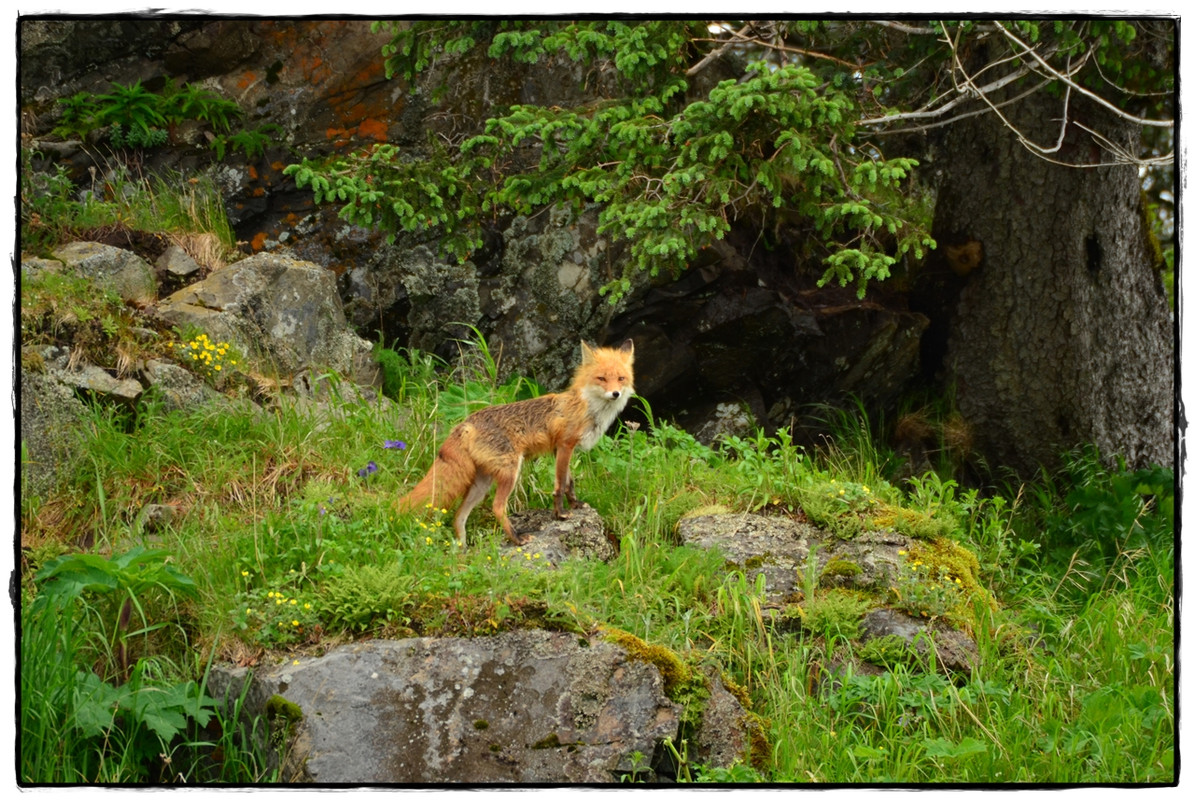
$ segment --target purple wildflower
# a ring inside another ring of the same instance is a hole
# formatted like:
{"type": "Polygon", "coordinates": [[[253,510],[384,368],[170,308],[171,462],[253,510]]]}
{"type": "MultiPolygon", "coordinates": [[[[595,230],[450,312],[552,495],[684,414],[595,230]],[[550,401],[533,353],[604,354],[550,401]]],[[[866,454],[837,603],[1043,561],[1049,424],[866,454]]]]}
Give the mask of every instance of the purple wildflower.
{"type": "Polygon", "coordinates": [[[358,470],[357,475],[363,479],[376,472],[378,468],[375,462],[370,461],[366,466],[358,470]]]}
{"type": "Polygon", "coordinates": [[[393,449],[404,450],[406,447],[406,443],[399,440],[385,440],[383,446],[386,449],[393,449]]]}

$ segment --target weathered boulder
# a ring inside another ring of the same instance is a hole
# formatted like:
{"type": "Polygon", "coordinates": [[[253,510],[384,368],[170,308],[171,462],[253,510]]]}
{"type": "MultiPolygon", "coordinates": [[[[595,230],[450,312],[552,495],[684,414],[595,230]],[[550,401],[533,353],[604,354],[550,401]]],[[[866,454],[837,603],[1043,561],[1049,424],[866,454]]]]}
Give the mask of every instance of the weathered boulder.
{"type": "Polygon", "coordinates": [[[530,509],[509,514],[515,531],[521,535],[530,535],[530,539],[517,549],[522,556],[514,561],[532,566],[556,566],[569,558],[587,558],[609,562],[618,554],[600,515],[591,507],[583,506],[572,510],[569,519],[558,520],[551,509],[530,509]]]}
{"type": "Polygon", "coordinates": [[[153,267],[140,257],[130,251],[95,242],[79,241],[63,245],[53,250],[53,257],[62,262],[75,273],[92,279],[99,287],[113,291],[125,301],[143,305],[151,303],[157,299],[157,281],[153,267]]]}
{"type": "Polygon", "coordinates": [[[146,361],[140,375],[142,382],[167,412],[177,410],[191,410],[206,404],[224,402],[224,396],[206,383],[192,372],[172,362],[158,359],[151,359],[146,361]]]}
{"type": "Polygon", "coordinates": [[[607,341],[606,327],[615,309],[598,291],[622,268],[617,247],[597,231],[597,208],[587,208],[578,213],[556,206],[534,217],[515,217],[491,233],[486,245],[463,264],[438,253],[433,245],[413,244],[403,238],[396,244],[375,244],[364,258],[354,258],[340,280],[348,320],[361,331],[380,332],[387,342],[395,341],[454,361],[459,355],[459,340],[473,337],[472,326],[481,331],[499,358],[500,379],[519,374],[535,378],[540,384],[555,389],[567,383],[577,362],[580,341],[607,341]]]}
{"type": "Polygon", "coordinates": [[[610,783],[637,770],[641,778],[664,739],[677,737],[680,709],[664,695],[660,670],[602,638],[585,639],[566,633],[526,630],[479,638],[373,640],[342,646],[317,659],[300,659],[250,673],[244,668],[217,668],[209,686],[216,697],[238,696],[249,679],[247,710],[268,714],[291,728],[282,773],[284,780],[330,784],[559,783],[610,783]]]}
{"type": "Polygon", "coordinates": [[[317,265],[276,254],[259,254],[237,262],[168,296],[157,305],[157,314],[170,325],[199,328],[213,340],[228,341],[279,375],[291,376],[306,368],[332,369],[356,382],[370,383],[371,345],[348,329],[333,274],[317,265]]]}
{"type": "Polygon", "coordinates": [[[743,570],[752,584],[760,574],[764,576],[766,597],[770,603],[783,604],[800,596],[803,582],[810,573],[820,579],[827,564],[833,561],[847,561],[859,567],[859,571],[849,577],[850,586],[862,589],[886,588],[894,578],[905,553],[912,547],[912,540],[905,535],[887,530],[871,530],[862,532],[850,539],[842,539],[830,532],[809,523],[782,516],[771,516],[749,513],[704,513],[700,511],[679,521],[676,529],[682,544],[706,548],[715,548],[735,567],[743,570]]]}
{"type": "Polygon", "coordinates": [[[117,378],[104,369],[92,364],[82,363],[70,368],[53,370],[53,377],[61,383],[80,391],[127,403],[135,402],[142,395],[143,387],[137,380],[130,378],[117,378]]]}
{"type": "MultiPolygon", "coordinates": [[[[779,605],[794,599],[798,594],[804,566],[812,549],[824,539],[826,534],[815,527],[786,517],[773,517],[747,513],[711,513],[684,517],[678,522],[677,529],[681,544],[709,549],[716,548],[730,563],[743,570],[752,586],[760,574],[764,576],[766,593],[769,603],[779,605]]],[[[829,560],[825,554],[817,553],[818,560],[829,560]]]]}
{"type": "Polygon", "coordinates": [[[758,723],[747,713],[739,699],[729,690],[719,674],[711,673],[708,677],[710,694],[695,739],[697,763],[708,766],[729,767],[737,762],[750,763],[753,748],[756,743],[764,740],[763,732],[757,727],[758,723]]]}
{"type": "Polygon", "coordinates": [[[169,244],[156,262],[155,266],[171,279],[184,282],[197,277],[201,271],[200,265],[182,248],[175,244],[169,244]]]}

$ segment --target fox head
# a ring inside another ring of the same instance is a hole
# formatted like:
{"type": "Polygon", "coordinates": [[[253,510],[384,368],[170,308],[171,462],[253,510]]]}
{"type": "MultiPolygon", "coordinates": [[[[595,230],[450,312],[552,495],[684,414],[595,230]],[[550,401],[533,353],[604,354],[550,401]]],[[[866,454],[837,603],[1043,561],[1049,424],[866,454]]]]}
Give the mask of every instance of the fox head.
{"type": "Polygon", "coordinates": [[[601,399],[617,404],[617,410],[621,411],[633,393],[633,364],[634,356],[632,340],[628,339],[618,348],[601,347],[595,348],[582,341],[582,362],[577,371],[574,382],[589,399],[601,399]]]}

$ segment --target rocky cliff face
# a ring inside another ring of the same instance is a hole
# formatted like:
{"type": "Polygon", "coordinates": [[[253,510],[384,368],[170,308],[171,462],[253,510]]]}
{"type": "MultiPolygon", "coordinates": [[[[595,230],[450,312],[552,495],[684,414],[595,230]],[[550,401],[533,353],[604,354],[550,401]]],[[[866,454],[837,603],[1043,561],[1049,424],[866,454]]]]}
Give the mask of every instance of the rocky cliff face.
{"type": "Polygon", "coordinates": [[[494,110],[518,102],[571,103],[601,95],[601,80],[564,65],[497,67],[473,57],[443,62],[417,87],[384,77],[381,50],[387,34],[373,32],[368,21],[132,17],[118,20],[23,20],[20,27],[20,92],[25,145],[42,147],[43,167],[65,163],[82,183],[111,166],[109,153],[95,141],[64,148],[49,135],[61,110],[55,101],[81,91],[99,93],[138,81],[153,91],[170,81],[202,85],[239,104],[244,129],[272,131],[270,146],[253,159],[233,151],[218,159],[201,129],[177,131],[170,145],[138,154],[140,169],[209,174],[221,188],[230,219],[246,253],[275,253],[314,263],[334,276],[347,318],[362,336],[454,357],[457,339],[474,327],[487,337],[505,372],[528,374],[550,389],[565,381],[576,360],[580,340],[636,339],[639,391],[661,412],[693,430],[713,431],[730,418],[771,428],[794,423],[804,405],[858,395],[876,407],[890,406],[918,369],[919,340],[927,319],[909,311],[900,297],[876,295],[861,303],[850,293],[818,289],[801,268],[796,247],[783,241],[762,249],[754,232],[741,230],[677,278],[642,279],[624,299],[612,307],[597,289],[623,270],[623,246],[596,231],[595,210],[546,209],[530,217],[496,219],[483,247],[462,265],[439,254],[436,241],[404,236],[389,244],[383,234],[345,224],[331,207],[319,207],[281,171],[301,158],[354,150],[376,142],[396,143],[415,156],[431,141],[449,145],[476,131],[494,110]],[[434,102],[431,86],[444,87],[434,102]]]}

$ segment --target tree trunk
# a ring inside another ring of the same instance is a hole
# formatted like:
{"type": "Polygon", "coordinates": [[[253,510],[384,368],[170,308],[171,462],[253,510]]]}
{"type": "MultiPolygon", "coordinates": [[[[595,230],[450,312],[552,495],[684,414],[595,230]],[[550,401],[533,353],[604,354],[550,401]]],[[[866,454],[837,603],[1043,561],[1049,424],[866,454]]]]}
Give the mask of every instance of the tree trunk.
{"type": "MultiPolygon", "coordinates": [[[[1144,214],[1136,166],[1092,167],[1112,157],[1073,123],[1080,121],[1135,154],[1139,130],[1106,110],[1072,100],[1067,138],[1052,158],[1074,166],[1059,165],[1032,154],[993,113],[970,118],[949,129],[937,160],[939,191],[934,231],[940,245],[927,271],[945,288],[944,378],[954,384],[959,411],[970,424],[976,446],[992,466],[1007,466],[1023,474],[1056,464],[1061,453],[1079,444],[1094,443],[1106,459],[1121,454],[1131,466],[1171,463],[1174,457],[1174,328],[1144,214]]],[[[1048,148],[1056,141],[1063,110],[1061,98],[1040,93],[1001,111],[1031,140],[1048,148]]]]}

